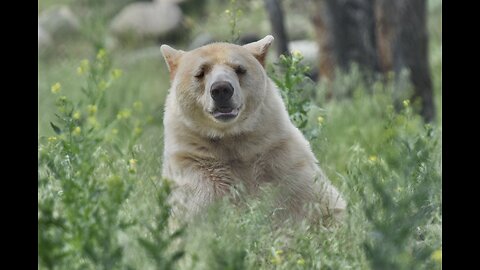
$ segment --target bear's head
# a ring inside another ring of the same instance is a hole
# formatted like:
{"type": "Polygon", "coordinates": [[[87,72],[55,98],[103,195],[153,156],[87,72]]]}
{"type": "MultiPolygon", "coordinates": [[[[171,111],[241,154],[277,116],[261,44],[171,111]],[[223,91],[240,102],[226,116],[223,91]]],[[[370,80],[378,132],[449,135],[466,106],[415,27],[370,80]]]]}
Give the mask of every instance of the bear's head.
{"type": "Polygon", "coordinates": [[[253,117],[266,97],[268,79],[264,68],[267,52],[274,38],[270,34],[263,39],[242,46],[228,43],[214,43],[189,51],[176,50],[167,45],[161,45],[161,51],[169,69],[171,82],[170,94],[175,98],[175,109],[180,110],[181,119],[189,125],[194,126],[196,130],[201,129],[212,137],[219,137],[229,134],[237,134],[252,128],[257,117],[253,117]]]}

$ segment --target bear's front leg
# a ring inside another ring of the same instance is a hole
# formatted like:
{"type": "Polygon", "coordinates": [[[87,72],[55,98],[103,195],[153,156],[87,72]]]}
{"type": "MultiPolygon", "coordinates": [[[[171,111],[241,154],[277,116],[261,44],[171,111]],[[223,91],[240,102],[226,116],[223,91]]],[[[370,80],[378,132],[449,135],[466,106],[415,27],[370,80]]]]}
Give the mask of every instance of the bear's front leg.
{"type": "Polygon", "coordinates": [[[228,165],[212,158],[195,156],[187,153],[178,153],[171,156],[164,170],[164,178],[171,180],[174,184],[172,189],[171,202],[173,213],[176,216],[189,218],[192,217],[217,199],[229,193],[235,182],[228,165]]]}

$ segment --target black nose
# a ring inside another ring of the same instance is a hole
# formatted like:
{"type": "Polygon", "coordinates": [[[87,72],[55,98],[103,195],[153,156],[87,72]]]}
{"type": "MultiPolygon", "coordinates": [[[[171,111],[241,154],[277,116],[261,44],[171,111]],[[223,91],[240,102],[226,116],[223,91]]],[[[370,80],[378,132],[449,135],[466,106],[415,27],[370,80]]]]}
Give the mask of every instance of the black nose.
{"type": "Polygon", "coordinates": [[[212,84],[210,92],[212,97],[214,101],[221,103],[228,101],[232,96],[234,91],[234,90],[232,86],[229,82],[223,81],[219,81],[212,84]]]}

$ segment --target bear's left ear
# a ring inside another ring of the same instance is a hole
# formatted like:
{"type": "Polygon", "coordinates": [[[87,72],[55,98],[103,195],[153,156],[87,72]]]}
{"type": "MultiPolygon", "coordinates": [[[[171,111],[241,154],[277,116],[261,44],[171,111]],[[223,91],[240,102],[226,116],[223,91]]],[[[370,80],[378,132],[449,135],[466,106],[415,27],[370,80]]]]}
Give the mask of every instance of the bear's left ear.
{"type": "Polygon", "coordinates": [[[175,76],[176,69],[177,69],[180,57],[185,53],[181,50],[177,50],[167,45],[162,45],[160,48],[162,54],[164,58],[170,73],[170,78],[172,81],[175,76]]]}
{"type": "Polygon", "coordinates": [[[271,35],[267,35],[267,36],[260,40],[255,42],[249,43],[242,46],[247,49],[249,52],[253,54],[256,59],[260,62],[262,66],[265,66],[265,59],[268,52],[268,49],[275,38],[271,35]]]}

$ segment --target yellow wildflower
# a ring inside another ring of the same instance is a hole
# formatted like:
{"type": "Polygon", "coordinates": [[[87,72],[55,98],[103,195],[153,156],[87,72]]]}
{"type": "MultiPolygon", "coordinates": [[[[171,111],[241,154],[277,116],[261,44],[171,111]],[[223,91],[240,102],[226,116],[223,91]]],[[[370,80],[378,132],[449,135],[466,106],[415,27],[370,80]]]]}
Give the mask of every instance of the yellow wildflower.
{"type": "Polygon", "coordinates": [[[297,264],[302,266],[305,265],[305,260],[302,258],[301,258],[297,260],[297,264]]]}
{"type": "Polygon", "coordinates": [[[73,119],[77,120],[81,118],[81,113],[78,111],[77,111],[73,114],[72,118],[73,116],[73,119]]]}
{"type": "Polygon", "coordinates": [[[296,58],[300,58],[302,57],[302,53],[298,50],[293,50],[292,52],[292,56],[296,58]]]}
{"type": "Polygon", "coordinates": [[[87,59],[85,59],[80,62],[80,66],[77,69],[77,73],[78,75],[82,75],[86,73],[89,69],[89,60],[87,59]]]}
{"type": "Polygon", "coordinates": [[[114,69],[112,72],[112,77],[115,79],[119,78],[119,76],[120,78],[122,74],[122,70],[120,69],[114,69]]]}
{"type": "Polygon", "coordinates": [[[277,265],[278,265],[282,263],[282,258],[279,256],[275,256],[271,259],[271,263],[277,265]]]}
{"type": "Polygon", "coordinates": [[[324,118],[321,116],[320,115],[317,119],[319,125],[322,125],[324,122],[324,118]]]}
{"type": "Polygon", "coordinates": [[[49,142],[53,142],[57,141],[57,137],[53,136],[49,137],[48,136],[48,140],[49,142]]]}
{"type": "Polygon", "coordinates": [[[54,84],[51,88],[51,92],[54,94],[56,94],[60,92],[61,88],[61,84],[58,82],[54,84]]]}
{"type": "Polygon", "coordinates": [[[103,48],[99,50],[96,57],[98,61],[99,60],[103,60],[105,58],[106,54],[105,48],[104,50],[103,48]]]}
{"type": "Polygon", "coordinates": [[[117,115],[117,119],[128,119],[131,115],[131,110],[127,109],[120,111],[117,115]]]}
{"type": "Polygon", "coordinates": [[[95,105],[89,105],[87,106],[87,110],[89,114],[90,115],[95,115],[97,111],[97,106],[95,105]]]}
{"type": "Polygon", "coordinates": [[[137,160],[135,159],[130,159],[129,162],[129,171],[130,173],[134,173],[136,172],[136,168],[137,160]]]}
{"type": "Polygon", "coordinates": [[[408,107],[410,103],[410,100],[407,99],[403,101],[403,105],[404,107],[408,107]]]}
{"type": "Polygon", "coordinates": [[[73,133],[75,135],[79,135],[81,132],[81,128],[78,126],[74,128],[73,133]]]}
{"type": "Polygon", "coordinates": [[[274,250],[272,247],[273,256],[274,257],[270,260],[272,264],[278,265],[282,263],[282,259],[281,254],[283,254],[283,251],[281,250],[274,250]]]}
{"type": "Polygon", "coordinates": [[[135,159],[130,159],[129,162],[130,166],[132,166],[132,167],[136,165],[137,164],[137,160],[135,159]]]}
{"type": "Polygon", "coordinates": [[[434,251],[431,256],[432,259],[437,262],[440,263],[442,262],[442,251],[443,250],[439,249],[435,251],[434,251]]]}
{"type": "Polygon", "coordinates": [[[378,159],[379,158],[375,155],[371,155],[369,158],[369,161],[373,163],[377,161],[378,159]]]}
{"type": "Polygon", "coordinates": [[[97,120],[95,116],[89,116],[87,120],[90,125],[95,128],[98,128],[100,125],[97,120]]]}

